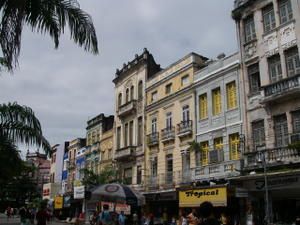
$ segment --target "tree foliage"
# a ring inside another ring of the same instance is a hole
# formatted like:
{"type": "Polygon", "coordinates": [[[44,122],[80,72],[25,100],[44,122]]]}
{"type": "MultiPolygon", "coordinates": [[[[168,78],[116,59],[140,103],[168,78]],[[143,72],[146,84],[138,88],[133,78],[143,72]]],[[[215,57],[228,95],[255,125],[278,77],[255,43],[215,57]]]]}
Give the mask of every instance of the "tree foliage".
{"type": "Polygon", "coordinates": [[[82,181],[83,185],[90,187],[96,186],[101,184],[105,184],[115,182],[119,181],[118,180],[117,175],[117,171],[111,166],[107,166],[98,174],[96,174],[92,171],[86,168],[81,171],[84,173],[84,177],[82,181]]]}
{"type": "Polygon", "coordinates": [[[97,54],[98,50],[97,36],[91,17],[81,9],[77,0],[0,0],[0,44],[2,51],[2,57],[0,61],[0,65],[4,66],[11,72],[17,65],[21,47],[21,38],[24,25],[29,26],[33,32],[37,32],[43,34],[48,34],[53,40],[55,48],[58,48],[59,44],[60,36],[64,33],[67,26],[70,32],[70,37],[74,42],[87,51],[97,54]]]}
{"type": "Polygon", "coordinates": [[[0,149],[6,150],[5,148],[9,149],[13,149],[15,143],[23,143],[29,145],[36,145],[41,146],[48,155],[51,151],[51,146],[43,135],[41,125],[39,121],[36,117],[32,109],[26,106],[22,106],[16,103],[9,103],[7,104],[0,104],[0,139],[2,140],[0,143],[0,149]]]}

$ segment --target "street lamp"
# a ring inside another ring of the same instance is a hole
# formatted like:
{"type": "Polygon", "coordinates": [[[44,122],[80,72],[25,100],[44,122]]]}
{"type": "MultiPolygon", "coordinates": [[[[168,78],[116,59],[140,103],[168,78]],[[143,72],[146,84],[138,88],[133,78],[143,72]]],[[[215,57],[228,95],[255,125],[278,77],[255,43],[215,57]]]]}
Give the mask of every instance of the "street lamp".
{"type": "Polygon", "coordinates": [[[270,223],[269,203],[268,183],[267,174],[266,150],[267,149],[262,149],[265,147],[263,146],[256,146],[256,148],[258,151],[258,160],[257,158],[258,163],[262,163],[264,171],[265,196],[265,220],[267,225],[271,224],[270,223]]]}

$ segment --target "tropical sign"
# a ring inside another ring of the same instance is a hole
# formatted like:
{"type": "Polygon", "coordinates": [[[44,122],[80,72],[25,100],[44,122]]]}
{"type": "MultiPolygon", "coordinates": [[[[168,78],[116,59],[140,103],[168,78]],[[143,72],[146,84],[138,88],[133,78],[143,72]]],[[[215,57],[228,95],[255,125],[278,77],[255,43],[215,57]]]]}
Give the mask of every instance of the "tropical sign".
{"type": "Polygon", "coordinates": [[[205,201],[209,201],[215,206],[226,206],[227,204],[227,191],[226,187],[215,187],[217,188],[196,189],[192,189],[181,191],[179,191],[179,206],[182,207],[199,207],[200,204],[205,201]]]}

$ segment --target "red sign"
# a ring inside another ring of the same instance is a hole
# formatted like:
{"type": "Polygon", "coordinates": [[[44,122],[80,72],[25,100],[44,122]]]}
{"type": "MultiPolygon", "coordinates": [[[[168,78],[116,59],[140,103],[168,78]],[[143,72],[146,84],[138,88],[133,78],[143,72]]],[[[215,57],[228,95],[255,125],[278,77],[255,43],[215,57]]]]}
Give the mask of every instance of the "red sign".
{"type": "Polygon", "coordinates": [[[48,188],[46,189],[44,189],[43,192],[43,196],[49,196],[50,194],[50,189],[48,188]]]}

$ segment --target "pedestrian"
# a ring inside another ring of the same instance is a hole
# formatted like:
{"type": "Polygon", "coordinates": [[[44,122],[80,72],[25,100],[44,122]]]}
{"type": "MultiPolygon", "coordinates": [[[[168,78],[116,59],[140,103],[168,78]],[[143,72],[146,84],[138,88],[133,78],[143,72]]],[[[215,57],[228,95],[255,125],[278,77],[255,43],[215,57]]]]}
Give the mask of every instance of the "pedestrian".
{"type": "Polygon", "coordinates": [[[103,204],[103,210],[100,214],[99,217],[99,221],[101,225],[112,225],[113,223],[112,217],[109,211],[109,207],[106,203],[104,206],[103,204]]]}
{"type": "Polygon", "coordinates": [[[189,213],[187,217],[188,223],[190,225],[197,225],[201,222],[200,221],[197,214],[195,209],[192,209],[191,213],[189,213]]]}
{"type": "Polygon", "coordinates": [[[7,220],[8,221],[11,216],[11,208],[9,205],[6,210],[7,220]]]}
{"type": "Polygon", "coordinates": [[[213,206],[211,202],[206,201],[202,203],[201,202],[199,209],[199,215],[201,215],[203,219],[204,220],[200,223],[198,224],[205,225],[220,225],[220,223],[215,217],[213,213],[213,206]]]}
{"type": "Polygon", "coordinates": [[[46,225],[47,223],[48,220],[49,222],[49,215],[47,211],[45,206],[43,204],[40,209],[38,211],[36,215],[37,225],[46,225]]]}
{"type": "Polygon", "coordinates": [[[181,219],[181,225],[188,225],[188,221],[186,216],[186,212],[182,212],[181,219]]]}
{"type": "Polygon", "coordinates": [[[25,207],[21,207],[19,211],[19,213],[21,225],[26,225],[26,208],[25,207]]]}
{"type": "Polygon", "coordinates": [[[125,219],[124,211],[121,211],[118,217],[118,225],[125,225],[125,223],[126,217],[125,219]]]}
{"type": "Polygon", "coordinates": [[[132,217],[133,225],[138,225],[138,216],[136,212],[134,212],[132,217]]]}

